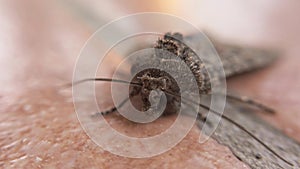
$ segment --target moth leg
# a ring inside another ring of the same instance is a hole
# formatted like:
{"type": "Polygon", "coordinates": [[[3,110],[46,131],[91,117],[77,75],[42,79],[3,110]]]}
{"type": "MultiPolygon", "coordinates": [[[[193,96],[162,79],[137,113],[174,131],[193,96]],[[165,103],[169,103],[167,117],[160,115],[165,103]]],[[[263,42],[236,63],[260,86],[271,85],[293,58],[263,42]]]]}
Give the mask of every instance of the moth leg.
{"type": "Polygon", "coordinates": [[[250,105],[254,106],[266,112],[271,114],[275,114],[276,112],[275,110],[267,106],[253,100],[248,97],[244,96],[237,96],[229,94],[225,95],[227,96],[227,98],[241,102],[246,103],[250,105]]]}
{"type": "Polygon", "coordinates": [[[115,106],[108,110],[100,112],[98,112],[92,115],[92,117],[95,117],[99,115],[106,115],[114,112],[121,108],[124,104],[125,106],[125,103],[130,99],[128,98],[124,99],[118,106],[115,106]]]}
{"type": "Polygon", "coordinates": [[[133,97],[138,94],[139,91],[136,89],[134,90],[132,90],[129,95],[129,97],[125,99],[117,106],[115,106],[108,110],[100,112],[98,112],[92,115],[92,117],[95,117],[99,115],[106,115],[114,112],[121,108],[124,104],[125,105],[126,102],[130,100],[129,99],[133,97]]]}

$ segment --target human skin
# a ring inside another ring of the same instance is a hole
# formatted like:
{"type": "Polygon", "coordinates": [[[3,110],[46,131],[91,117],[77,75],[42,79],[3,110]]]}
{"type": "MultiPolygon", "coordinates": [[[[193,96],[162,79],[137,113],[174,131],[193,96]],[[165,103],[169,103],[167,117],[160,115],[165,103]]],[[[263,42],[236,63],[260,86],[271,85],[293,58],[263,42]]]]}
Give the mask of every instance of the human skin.
{"type": "MultiPolygon", "coordinates": [[[[64,13],[54,7],[50,13],[48,7],[42,3],[28,1],[30,2],[8,2],[4,5],[6,10],[1,10],[7,17],[0,32],[5,41],[1,42],[5,48],[1,52],[0,70],[2,70],[0,86],[0,114],[0,166],[4,168],[93,168],[214,168],[248,168],[247,165],[237,159],[226,146],[221,145],[211,138],[204,144],[198,144],[199,130],[195,125],[188,135],[174,148],[158,156],[144,159],[136,159],[121,157],[104,150],[91,141],[80,125],[73,106],[70,90],[61,91],[59,86],[71,81],[72,74],[75,58],[84,42],[91,34],[88,29],[78,24],[69,16],[60,17],[64,13]],[[30,9],[31,13],[26,13],[30,9]]],[[[300,127],[298,121],[300,117],[300,108],[298,96],[300,90],[299,86],[300,78],[298,74],[299,68],[299,59],[296,55],[300,52],[295,45],[285,49],[288,51],[275,63],[265,69],[245,74],[229,80],[228,83],[230,90],[237,91],[242,95],[250,96],[276,109],[278,113],[271,116],[259,114],[269,122],[300,142],[300,127]]],[[[139,135],[155,133],[156,128],[152,126],[144,126],[143,130],[129,122],[122,120],[116,115],[109,115],[106,119],[115,120],[115,128],[122,128],[124,132],[133,133],[139,135]]],[[[174,120],[175,116],[162,117],[155,123],[165,128],[174,120]]]]}

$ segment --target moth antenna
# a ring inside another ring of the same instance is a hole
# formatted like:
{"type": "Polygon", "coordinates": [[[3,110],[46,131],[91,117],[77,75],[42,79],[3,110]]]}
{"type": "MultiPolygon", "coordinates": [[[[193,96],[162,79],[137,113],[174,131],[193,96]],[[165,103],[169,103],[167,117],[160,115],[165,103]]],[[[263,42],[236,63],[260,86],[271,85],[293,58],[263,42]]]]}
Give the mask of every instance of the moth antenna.
{"type": "MultiPolygon", "coordinates": [[[[213,110],[206,106],[200,103],[198,103],[190,99],[186,98],[182,98],[194,104],[198,105],[203,108],[221,117],[233,124],[249,135],[263,146],[273,154],[280,159],[291,166],[295,166],[293,164],[282,157],[277,153],[273,150],[271,148],[258,138],[245,128],[238,123],[231,119],[225,115],[213,110]]],[[[180,96],[174,93],[164,90],[167,94],[177,97],[181,97],[180,96]]]]}
{"type": "Polygon", "coordinates": [[[137,86],[141,86],[143,84],[136,82],[131,82],[124,80],[119,79],[103,78],[86,78],[88,79],[84,79],[77,81],[75,81],[75,82],[64,85],[62,86],[65,87],[71,87],[73,84],[74,86],[88,81],[95,81],[110,82],[121,83],[125,84],[129,84],[137,86]]]}
{"type": "Polygon", "coordinates": [[[237,96],[229,94],[226,94],[226,96],[230,99],[238,101],[243,103],[247,103],[248,104],[256,107],[266,112],[271,114],[275,114],[276,112],[276,111],[269,107],[258,102],[256,102],[256,101],[244,96],[237,96]]]}
{"type": "Polygon", "coordinates": [[[277,153],[273,150],[267,145],[253,134],[245,128],[238,123],[228,117],[223,114],[223,115],[216,111],[215,111],[204,105],[200,104],[200,106],[209,111],[214,112],[212,113],[216,114],[225,119],[239,128],[245,132],[258,142],[262,145],[268,150],[280,159],[291,166],[295,166],[293,164],[282,157],[277,153]]]}
{"type": "MultiPolygon", "coordinates": [[[[75,81],[75,82],[64,85],[63,87],[71,87],[73,84],[74,86],[88,81],[94,81],[111,82],[120,83],[133,85],[137,86],[141,86],[143,84],[136,82],[129,82],[125,80],[118,79],[104,78],[86,78],[88,79],[84,79],[77,81],[75,81]]],[[[128,98],[124,99],[118,106],[115,106],[108,110],[94,114],[93,116],[95,116],[99,114],[105,115],[116,111],[118,109],[122,107],[129,99],[130,98],[128,98]]]]}

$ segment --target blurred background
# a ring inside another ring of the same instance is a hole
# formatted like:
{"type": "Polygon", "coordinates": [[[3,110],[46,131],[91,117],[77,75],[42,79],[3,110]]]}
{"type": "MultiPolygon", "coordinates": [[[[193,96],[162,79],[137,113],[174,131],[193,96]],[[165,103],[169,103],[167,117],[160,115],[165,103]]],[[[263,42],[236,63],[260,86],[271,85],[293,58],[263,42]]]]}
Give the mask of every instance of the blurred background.
{"type": "MultiPolygon", "coordinates": [[[[17,90],[14,86],[18,86],[17,89],[25,84],[31,85],[34,84],[34,79],[63,78],[69,77],[80,49],[89,36],[97,29],[109,22],[120,17],[139,12],[161,12],[171,14],[182,18],[195,25],[229,41],[237,41],[240,43],[246,43],[262,45],[269,45],[288,50],[288,52],[294,52],[293,55],[297,53],[300,36],[299,30],[300,26],[299,17],[299,2],[291,0],[286,1],[276,0],[266,0],[244,1],[232,0],[220,1],[214,0],[210,1],[200,0],[172,1],[174,2],[154,0],[150,2],[134,0],[130,1],[100,1],[64,0],[47,2],[43,1],[30,0],[25,2],[9,1],[1,1],[0,9],[1,25],[0,29],[1,57],[0,65],[4,73],[0,77],[1,86],[4,91],[17,90]]],[[[132,25],[125,25],[120,29],[129,29],[133,26],[138,26],[139,23],[132,23],[132,25]]]]}
{"type": "MultiPolygon", "coordinates": [[[[71,81],[76,59],[82,47],[87,40],[97,29],[111,21],[127,15],[139,12],[161,12],[171,14],[182,18],[203,30],[207,31],[225,41],[235,43],[276,48],[285,52],[272,67],[244,76],[240,76],[229,81],[229,88],[233,89],[244,95],[256,98],[278,110],[279,114],[273,117],[264,117],[269,121],[295,139],[300,140],[300,101],[299,97],[300,91],[300,18],[300,0],[249,0],[245,1],[233,0],[192,0],[170,1],[155,0],[147,1],[133,0],[129,1],[121,0],[100,1],[92,0],[57,0],[49,1],[29,0],[25,1],[3,0],[0,4],[0,71],[0,97],[1,101],[0,134],[0,146],[9,145],[11,140],[23,138],[26,133],[14,129],[27,125],[31,128],[43,125],[50,119],[45,115],[34,116],[29,120],[21,121],[17,119],[27,119],[26,110],[37,115],[40,105],[35,105],[40,98],[47,97],[49,105],[59,99],[49,88],[71,81]],[[20,96],[27,99],[25,103],[19,100],[20,96]],[[43,92],[32,92],[42,88],[43,92]],[[22,109],[16,108],[19,103],[22,109]],[[35,94],[40,96],[35,98],[35,94]],[[36,119],[37,123],[33,123],[36,119]]],[[[73,123],[76,119],[74,114],[63,115],[65,104],[50,111],[58,112],[50,117],[63,116],[73,116],[69,123],[73,123]]],[[[2,154],[3,161],[17,159],[24,157],[20,155],[9,157],[10,153],[20,151],[19,148],[9,153],[7,151],[2,154]]],[[[127,29],[136,26],[144,26],[134,22],[129,25],[124,25],[118,30],[127,29]]],[[[65,129],[66,121],[56,121],[55,125],[65,129]]],[[[39,136],[38,141],[43,130],[31,133],[32,139],[39,136]]],[[[61,136],[52,136],[64,139],[72,133],[61,136]]],[[[45,138],[62,129],[57,129],[45,138]]],[[[70,128],[79,128],[79,126],[70,126],[70,128]]],[[[0,166],[4,163],[0,161],[0,166]]],[[[65,156],[71,156],[71,153],[65,156]]],[[[72,105],[68,106],[72,109],[72,105]]]]}

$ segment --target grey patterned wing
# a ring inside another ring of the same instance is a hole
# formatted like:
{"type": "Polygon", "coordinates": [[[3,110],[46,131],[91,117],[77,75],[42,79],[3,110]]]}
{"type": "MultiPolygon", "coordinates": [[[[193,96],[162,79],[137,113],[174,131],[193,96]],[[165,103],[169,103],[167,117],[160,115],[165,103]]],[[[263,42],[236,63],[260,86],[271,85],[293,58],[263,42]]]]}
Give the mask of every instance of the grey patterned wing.
{"type": "MultiPolygon", "coordinates": [[[[211,37],[208,38],[213,44],[222,62],[226,77],[228,77],[250,71],[260,68],[264,67],[273,62],[277,58],[278,54],[277,52],[271,50],[261,49],[245,46],[241,46],[227,43],[223,43],[211,37]]],[[[200,49],[208,63],[212,65],[206,65],[209,69],[214,70],[214,62],[213,58],[206,54],[211,53],[205,50],[210,50],[207,43],[207,39],[203,35],[199,36],[190,35],[184,38],[191,42],[195,41],[197,44],[193,47],[197,49],[196,50],[200,49]],[[198,38],[202,36],[202,40],[198,38]]],[[[215,75],[218,76],[217,72],[215,75]]]]}
{"type": "MultiPolygon", "coordinates": [[[[211,137],[215,139],[221,144],[228,146],[234,154],[236,156],[242,161],[248,164],[252,168],[266,168],[279,169],[300,168],[300,144],[298,143],[281,132],[268,124],[253,113],[252,110],[247,109],[246,110],[244,106],[237,103],[232,104],[228,103],[226,106],[224,113],[227,117],[234,121],[239,123],[239,125],[246,129],[258,138],[274,152],[269,150],[256,140],[244,131],[238,126],[223,118],[222,119],[218,127],[211,137]],[[281,157],[276,156],[273,152],[280,156],[281,157]],[[292,166],[287,163],[292,163],[292,166]]],[[[202,129],[203,124],[200,120],[199,126],[205,134],[211,130],[210,125],[208,125],[202,129]]]]}

